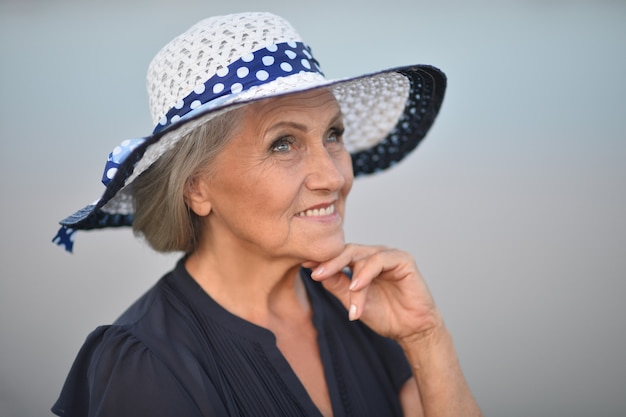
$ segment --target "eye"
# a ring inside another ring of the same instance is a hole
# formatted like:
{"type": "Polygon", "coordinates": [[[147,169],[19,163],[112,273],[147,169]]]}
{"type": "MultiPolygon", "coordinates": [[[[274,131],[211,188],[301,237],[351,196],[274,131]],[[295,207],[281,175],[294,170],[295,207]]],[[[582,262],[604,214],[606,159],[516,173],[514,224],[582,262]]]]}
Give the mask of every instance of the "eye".
{"type": "Polygon", "coordinates": [[[330,132],[329,136],[326,139],[326,143],[340,143],[344,140],[343,139],[344,128],[333,128],[330,132]]]}
{"type": "Polygon", "coordinates": [[[285,153],[291,150],[294,142],[293,138],[289,137],[282,137],[273,142],[270,148],[271,152],[281,153],[285,153]]]}

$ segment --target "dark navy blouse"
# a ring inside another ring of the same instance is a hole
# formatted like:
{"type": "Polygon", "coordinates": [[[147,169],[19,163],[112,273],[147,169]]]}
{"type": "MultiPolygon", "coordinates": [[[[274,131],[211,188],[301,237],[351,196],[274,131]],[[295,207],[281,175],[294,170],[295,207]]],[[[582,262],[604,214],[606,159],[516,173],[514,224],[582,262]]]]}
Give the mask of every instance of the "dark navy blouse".
{"type": "MultiPolygon", "coordinates": [[[[272,332],[233,315],[216,303],[187,272],[181,259],[176,267],[135,303],[112,325],[99,327],[88,336],[73,365],[59,398],[52,409],[56,415],[68,417],[117,417],[272,416],[322,416],[277,346],[272,332]]],[[[309,278],[310,271],[302,270],[301,276],[305,283],[312,304],[314,324],[317,330],[320,351],[335,417],[402,416],[399,398],[399,390],[412,374],[403,352],[395,342],[377,335],[361,322],[349,322],[345,308],[318,283],[309,278]]]]}

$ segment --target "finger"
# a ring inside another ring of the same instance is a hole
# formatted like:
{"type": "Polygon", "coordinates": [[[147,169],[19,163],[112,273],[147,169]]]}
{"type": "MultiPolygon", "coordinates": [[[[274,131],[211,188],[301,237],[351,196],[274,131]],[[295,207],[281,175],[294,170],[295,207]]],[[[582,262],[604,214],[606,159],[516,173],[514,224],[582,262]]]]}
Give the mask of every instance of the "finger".
{"type": "Polygon", "coordinates": [[[319,264],[319,262],[311,261],[306,261],[301,264],[301,265],[303,268],[312,269],[316,268],[319,264]]]}
{"type": "Polygon", "coordinates": [[[367,293],[370,286],[367,286],[358,291],[350,291],[349,296],[349,304],[348,308],[349,316],[349,320],[354,321],[360,319],[366,307],[367,293]]]}
{"type": "Polygon", "coordinates": [[[357,261],[380,249],[381,248],[375,247],[358,245],[348,244],[340,254],[334,258],[321,263],[312,271],[312,277],[319,280],[323,279],[340,271],[346,267],[352,266],[357,261]]]}
{"type": "Polygon", "coordinates": [[[322,280],[321,282],[325,289],[335,296],[344,306],[348,312],[348,317],[350,321],[358,320],[361,316],[365,308],[365,304],[367,296],[368,286],[356,292],[350,290],[350,279],[346,275],[340,272],[322,280]]]}
{"type": "Polygon", "coordinates": [[[399,280],[413,273],[417,273],[417,269],[412,260],[406,253],[395,250],[384,250],[373,254],[368,257],[356,262],[353,267],[353,277],[350,289],[353,291],[357,291],[371,284],[372,281],[385,273],[385,279],[390,280],[399,280]]]}
{"type": "Polygon", "coordinates": [[[342,303],[346,309],[349,309],[350,301],[350,289],[349,291],[350,279],[344,273],[340,272],[322,280],[321,282],[325,289],[335,296],[342,303]]]}

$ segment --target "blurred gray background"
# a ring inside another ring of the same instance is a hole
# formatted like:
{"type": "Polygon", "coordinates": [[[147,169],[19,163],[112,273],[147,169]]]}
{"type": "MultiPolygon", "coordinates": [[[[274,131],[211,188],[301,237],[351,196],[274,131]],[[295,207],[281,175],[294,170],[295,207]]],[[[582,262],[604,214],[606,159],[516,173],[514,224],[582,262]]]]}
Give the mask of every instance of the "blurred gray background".
{"type": "Polygon", "coordinates": [[[100,176],[108,153],[122,140],[152,131],[144,83],[147,64],[160,47],[201,18],[236,11],[269,10],[288,18],[312,47],[328,77],[337,78],[409,63],[429,63],[443,68],[449,77],[449,87],[442,111],[427,139],[411,157],[387,173],[357,181],[348,207],[347,236],[350,241],[398,246],[414,254],[452,331],[467,379],[486,416],[626,416],[626,219],[626,4],[621,1],[510,0],[456,1],[388,0],[379,2],[299,1],[107,1],[0,1],[0,184],[2,211],[0,218],[0,417],[46,417],[85,335],[98,325],[112,322],[129,304],[172,267],[178,256],[159,256],[133,238],[129,230],[79,233],[73,256],[50,243],[58,220],[100,196],[100,176]]]}

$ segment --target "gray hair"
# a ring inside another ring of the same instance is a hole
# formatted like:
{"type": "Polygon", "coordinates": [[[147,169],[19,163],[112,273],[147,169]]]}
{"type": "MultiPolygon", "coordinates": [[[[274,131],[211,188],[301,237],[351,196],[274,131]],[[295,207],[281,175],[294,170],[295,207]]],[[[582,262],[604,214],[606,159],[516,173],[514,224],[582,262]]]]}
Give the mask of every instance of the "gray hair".
{"type": "Polygon", "coordinates": [[[154,250],[163,253],[181,251],[189,254],[194,251],[201,234],[201,219],[185,204],[185,195],[188,187],[195,178],[211,174],[211,163],[224,146],[241,119],[241,109],[235,109],[215,117],[181,138],[175,146],[164,154],[132,183],[132,190],[135,214],[133,222],[133,231],[137,237],[143,237],[154,250]]]}

